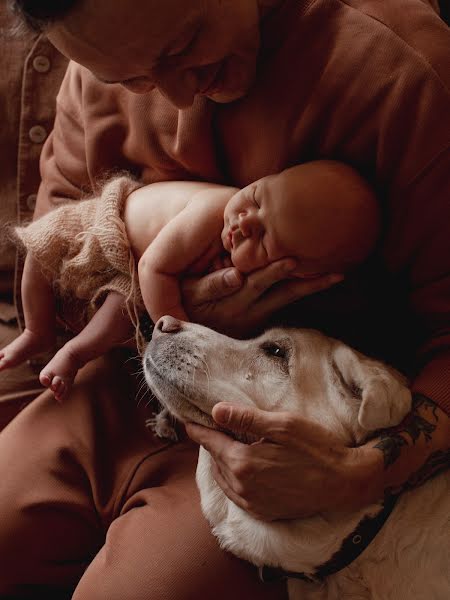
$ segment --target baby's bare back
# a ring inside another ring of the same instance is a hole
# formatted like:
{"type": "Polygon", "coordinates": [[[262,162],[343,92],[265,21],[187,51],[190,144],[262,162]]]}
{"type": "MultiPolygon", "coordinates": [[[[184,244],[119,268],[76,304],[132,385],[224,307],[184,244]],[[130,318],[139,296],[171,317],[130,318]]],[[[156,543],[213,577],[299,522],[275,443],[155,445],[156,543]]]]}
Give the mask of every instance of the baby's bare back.
{"type": "Polygon", "coordinates": [[[142,255],[164,226],[183,210],[198,192],[213,188],[221,188],[222,186],[203,182],[176,181],[172,182],[159,182],[150,184],[135,191],[127,198],[124,211],[124,220],[132,251],[138,261],[142,255]]]}

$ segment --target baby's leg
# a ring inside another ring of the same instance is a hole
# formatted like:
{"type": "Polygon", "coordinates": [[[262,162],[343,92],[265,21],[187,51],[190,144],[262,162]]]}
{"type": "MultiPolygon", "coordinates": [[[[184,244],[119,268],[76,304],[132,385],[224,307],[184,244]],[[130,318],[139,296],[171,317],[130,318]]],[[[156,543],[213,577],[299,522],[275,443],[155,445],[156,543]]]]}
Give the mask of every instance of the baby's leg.
{"type": "Polygon", "coordinates": [[[39,377],[41,384],[52,389],[57,400],[61,400],[70,388],[78,370],[89,361],[102,355],[114,346],[121,344],[129,340],[132,329],[130,321],[126,311],[124,297],[116,292],[110,292],[106,298],[103,304],[83,330],[75,337],[63,346],[41,372],[39,377]]]}
{"type": "Polygon", "coordinates": [[[55,302],[52,287],[43,274],[40,265],[31,255],[27,255],[25,262],[21,289],[25,322],[25,328],[21,335],[0,351],[0,370],[13,367],[28,359],[32,356],[44,350],[50,349],[55,339],[55,302]]]}

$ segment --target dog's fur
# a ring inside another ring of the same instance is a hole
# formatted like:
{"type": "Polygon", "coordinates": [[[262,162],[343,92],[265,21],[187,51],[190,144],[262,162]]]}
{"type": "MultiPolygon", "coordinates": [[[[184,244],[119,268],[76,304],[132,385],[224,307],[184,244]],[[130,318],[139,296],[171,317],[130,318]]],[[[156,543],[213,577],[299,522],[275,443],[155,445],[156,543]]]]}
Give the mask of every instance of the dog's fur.
{"type": "MultiPolygon", "coordinates": [[[[269,411],[292,410],[337,434],[345,445],[360,445],[377,429],[398,424],[411,408],[411,396],[403,378],[395,371],[354,351],[340,342],[312,330],[274,329],[253,340],[235,340],[198,325],[179,322],[164,316],[158,323],[144,358],[144,371],[148,384],[160,401],[178,419],[216,427],[210,415],[214,405],[223,400],[252,405],[269,411]]],[[[443,600],[450,597],[450,476],[443,474],[417,489],[403,494],[387,522],[369,546],[352,564],[320,583],[311,583],[289,579],[289,597],[305,600],[369,599],[374,600],[432,599],[443,600]]],[[[311,573],[333,555],[365,515],[375,515],[380,509],[381,503],[344,515],[323,514],[307,519],[266,523],[254,519],[227,498],[211,475],[211,456],[201,447],[196,475],[203,511],[222,547],[257,565],[278,566],[290,571],[311,573]]]]}

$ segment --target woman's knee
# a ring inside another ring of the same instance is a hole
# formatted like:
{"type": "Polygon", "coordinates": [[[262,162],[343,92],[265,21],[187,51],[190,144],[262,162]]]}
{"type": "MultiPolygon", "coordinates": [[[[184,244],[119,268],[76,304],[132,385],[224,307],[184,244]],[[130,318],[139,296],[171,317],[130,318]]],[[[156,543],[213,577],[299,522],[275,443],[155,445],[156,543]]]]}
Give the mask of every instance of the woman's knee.
{"type": "Polygon", "coordinates": [[[0,488],[0,596],[7,594],[2,590],[24,585],[58,585],[75,584],[90,560],[103,542],[103,532],[100,528],[85,472],[67,440],[68,434],[57,417],[58,408],[50,393],[46,393],[25,409],[0,434],[0,471],[2,475],[2,484],[0,488]]]}

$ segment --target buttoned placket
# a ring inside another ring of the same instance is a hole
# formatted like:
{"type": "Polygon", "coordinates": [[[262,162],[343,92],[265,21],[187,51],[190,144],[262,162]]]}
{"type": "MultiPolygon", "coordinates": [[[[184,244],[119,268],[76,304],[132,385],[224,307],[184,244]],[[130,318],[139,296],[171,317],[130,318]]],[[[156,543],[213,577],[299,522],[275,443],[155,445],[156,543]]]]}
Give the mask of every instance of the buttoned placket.
{"type": "MultiPolygon", "coordinates": [[[[45,36],[41,35],[35,41],[24,63],[21,94],[21,99],[17,173],[17,220],[20,225],[29,222],[32,218],[35,207],[40,180],[39,167],[39,160],[43,145],[52,129],[55,115],[56,95],[63,78],[68,62],[50,43],[45,36]]],[[[23,329],[23,310],[20,295],[20,285],[23,269],[23,258],[22,253],[17,253],[15,273],[14,292],[18,323],[21,330],[23,329]]]]}

